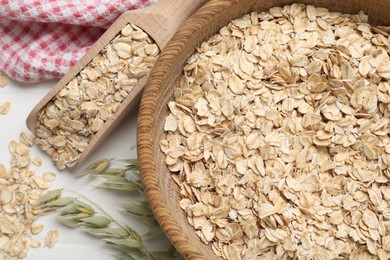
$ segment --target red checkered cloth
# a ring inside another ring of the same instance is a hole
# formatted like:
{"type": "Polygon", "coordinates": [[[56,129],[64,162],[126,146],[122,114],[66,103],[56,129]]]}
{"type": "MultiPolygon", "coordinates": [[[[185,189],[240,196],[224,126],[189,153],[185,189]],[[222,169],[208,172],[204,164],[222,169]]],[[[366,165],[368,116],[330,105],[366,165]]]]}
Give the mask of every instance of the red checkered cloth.
{"type": "Polygon", "coordinates": [[[158,0],[0,0],[0,70],[17,80],[25,82],[35,82],[48,79],[59,78],[69,70],[86,52],[89,48],[115,20],[120,14],[127,10],[144,7],[158,0]]]}

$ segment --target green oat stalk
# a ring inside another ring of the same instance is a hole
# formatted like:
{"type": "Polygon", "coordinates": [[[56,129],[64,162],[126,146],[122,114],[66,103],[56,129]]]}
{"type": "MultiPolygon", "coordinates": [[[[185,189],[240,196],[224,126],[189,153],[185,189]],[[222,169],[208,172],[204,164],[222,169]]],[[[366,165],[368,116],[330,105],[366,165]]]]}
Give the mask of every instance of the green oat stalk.
{"type": "MultiPolygon", "coordinates": [[[[68,196],[62,196],[62,189],[58,189],[49,192],[36,201],[35,207],[39,207],[43,214],[54,211],[58,213],[56,220],[62,224],[70,228],[80,228],[91,235],[101,240],[111,247],[115,248],[119,252],[114,256],[118,259],[151,260],[159,260],[172,259],[178,254],[173,246],[167,251],[150,251],[144,246],[142,238],[137,232],[127,225],[123,225],[114,219],[97,204],[83,196],[77,198],[68,196]]],[[[134,159],[118,160],[124,166],[120,168],[111,167],[111,163],[114,159],[103,159],[92,164],[78,174],[80,176],[86,176],[89,178],[100,178],[104,181],[96,187],[117,191],[144,194],[144,189],[140,177],[138,162],[134,159]]],[[[128,214],[139,219],[149,227],[149,231],[143,237],[151,237],[156,234],[162,232],[147,201],[136,201],[126,204],[120,204],[124,211],[128,214]]]]}

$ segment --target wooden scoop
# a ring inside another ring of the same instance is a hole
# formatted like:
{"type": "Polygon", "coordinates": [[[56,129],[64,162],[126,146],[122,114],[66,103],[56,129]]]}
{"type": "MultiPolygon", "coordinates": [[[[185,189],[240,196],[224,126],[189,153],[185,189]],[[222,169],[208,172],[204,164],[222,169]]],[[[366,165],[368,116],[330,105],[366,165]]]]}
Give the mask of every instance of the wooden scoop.
{"type": "MultiPolygon", "coordinates": [[[[38,119],[38,114],[55,95],[73,79],[121,30],[126,24],[131,23],[141,28],[154,40],[161,50],[164,48],[170,39],[176,32],[182,23],[184,23],[188,17],[208,0],[160,0],[158,3],[142,9],[132,10],[124,12],[112,25],[97,41],[90,49],[50,91],[33,109],[26,120],[27,126],[31,132],[35,133],[36,124],[38,119]]],[[[147,75],[139,81],[137,86],[133,88],[121,105],[118,111],[111,116],[104,124],[100,130],[95,134],[86,148],[72,168],[76,168],[86,159],[123,119],[139,101],[143,89],[147,80],[147,75]]]]}

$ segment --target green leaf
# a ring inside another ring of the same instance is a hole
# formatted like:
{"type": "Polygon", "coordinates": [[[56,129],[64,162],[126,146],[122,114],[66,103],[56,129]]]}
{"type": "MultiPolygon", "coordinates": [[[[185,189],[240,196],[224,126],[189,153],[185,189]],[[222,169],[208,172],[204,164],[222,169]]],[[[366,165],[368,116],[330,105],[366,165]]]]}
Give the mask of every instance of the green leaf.
{"type": "Polygon", "coordinates": [[[89,205],[79,200],[76,200],[74,204],[75,204],[76,208],[81,212],[88,214],[93,215],[95,212],[94,208],[93,208],[89,205]]]}
{"type": "Polygon", "coordinates": [[[150,227],[159,227],[157,220],[156,220],[152,211],[150,208],[149,204],[146,202],[132,202],[134,203],[126,204],[121,204],[122,208],[130,215],[138,218],[143,222],[150,227]]]}
{"type": "Polygon", "coordinates": [[[47,203],[54,200],[58,199],[61,195],[62,189],[55,189],[57,190],[53,190],[46,193],[41,197],[35,201],[33,205],[35,206],[47,203]]]}
{"type": "Polygon", "coordinates": [[[97,237],[104,238],[124,238],[128,236],[129,236],[130,233],[126,230],[122,228],[98,228],[100,229],[92,228],[86,228],[85,230],[90,234],[97,237]]]}
{"type": "Polygon", "coordinates": [[[72,202],[74,203],[69,204],[64,207],[59,209],[59,214],[62,215],[75,214],[79,213],[79,211],[77,207],[75,202],[72,202]]]}
{"type": "Polygon", "coordinates": [[[103,177],[107,182],[118,183],[125,183],[129,181],[128,179],[127,179],[123,176],[107,175],[103,175],[100,177],[103,177]]]}
{"type": "Polygon", "coordinates": [[[130,227],[126,225],[123,225],[122,228],[128,232],[129,236],[135,237],[139,237],[139,240],[141,240],[141,239],[137,232],[130,227]]]}
{"type": "Polygon", "coordinates": [[[137,169],[139,169],[139,166],[138,159],[121,159],[123,160],[119,160],[127,164],[127,167],[133,167],[137,169]]]}
{"type": "Polygon", "coordinates": [[[69,204],[73,203],[75,200],[75,198],[71,197],[61,197],[53,201],[46,204],[47,207],[58,208],[64,207],[69,204]]]}
{"type": "Polygon", "coordinates": [[[135,215],[141,217],[149,216],[153,216],[153,213],[148,203],[149,202],[133,202],[129,204],[121,204],[121,205],[127,212],[135,215]]]}
{"type": "Polygon", "coordinates": [[[115,168],[110,168],[112,169],[107,169],[99,174],[99,176],[107,175],[116,176],[123,176],[125,172],[125,169],[115,168]]]}
{"type": "MultiPolygon", "coordinates": [[[[143,235],[144,238],[152,238],[163,233],[163,232],[160,226],[159,226],[157,221],[156,220],[155,225],[149,225],[149,229],[150,228],[148,232],[143,235]]],[[[148,224],[147,222],[146,224],[148,224]]]]}
{"type": "Polygon", "coordinates": [[[80,223],[79,220],[71,217],[61,216],[57,216],[55,219],[62,224],[68,227],[72,228],[76,228],[78,227],[80,223]]]}
{"type": "Polygon", "coordinates": [[[104,239],[102,240],[108,243],[116,247],[133,249],[134,248],[138,248],[142,247],[142,241],[140,241],[136,239],[128,237],[129,238],[123,238],[119,239],[113,238],[104,239]]]}
{"type": "Polygon", "coordinates": [[[83,222],[88,225],[90,225],[98,227],[107,227],[112,221],[113,220],[109,218],[104,216],[93,216],[91,217],[85,218],[81,220],[83,222]]]}
{"type": "Polygon", "coordinates": [[[101,159],[91,164],[76,175],[79,177],[86,175],[94,175],[99,174],[104,171],[110,166],[112,159],[101,159]]]}
{"type": "Polygon", "coordinates": [[[125,176],[133,176],[131,177],[138,179],[136,180],[140,180],[140,173],[138,169],[134,168],[128,168],[127,167],[125,176]]]}
{"type": "Polygon", "coordinates": [[[139,189],[138,185],[135,185],[137,184],[131,182],[123,183],[108,182],[104,182],[104,183],[97,185],[96,188],[105,189],[118,190],[116,191],[131,192],[138,191],[139,189]]]}
{"type": "Polygon", "coordinates": [[[141,243],[142,246],[142,238],[141,237],[136,231],[132,230],[131,231],[130,233],[132,237],[141,243]]]}

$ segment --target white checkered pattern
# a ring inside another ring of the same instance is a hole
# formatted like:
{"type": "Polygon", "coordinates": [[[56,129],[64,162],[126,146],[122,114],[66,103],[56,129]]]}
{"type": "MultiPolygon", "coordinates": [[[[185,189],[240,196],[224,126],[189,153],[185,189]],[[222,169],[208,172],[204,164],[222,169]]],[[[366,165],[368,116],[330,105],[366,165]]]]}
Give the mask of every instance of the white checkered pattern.
{"type": "Polygon", "coordinates": [[[0,0],[0,70],[17,80],[25,82],[35,82],[48,79],[59,78],[69,70],[85,53],[88,49],[112,23],[120,14],[127,10],[144,7],[158,0],[0,0]]]}

